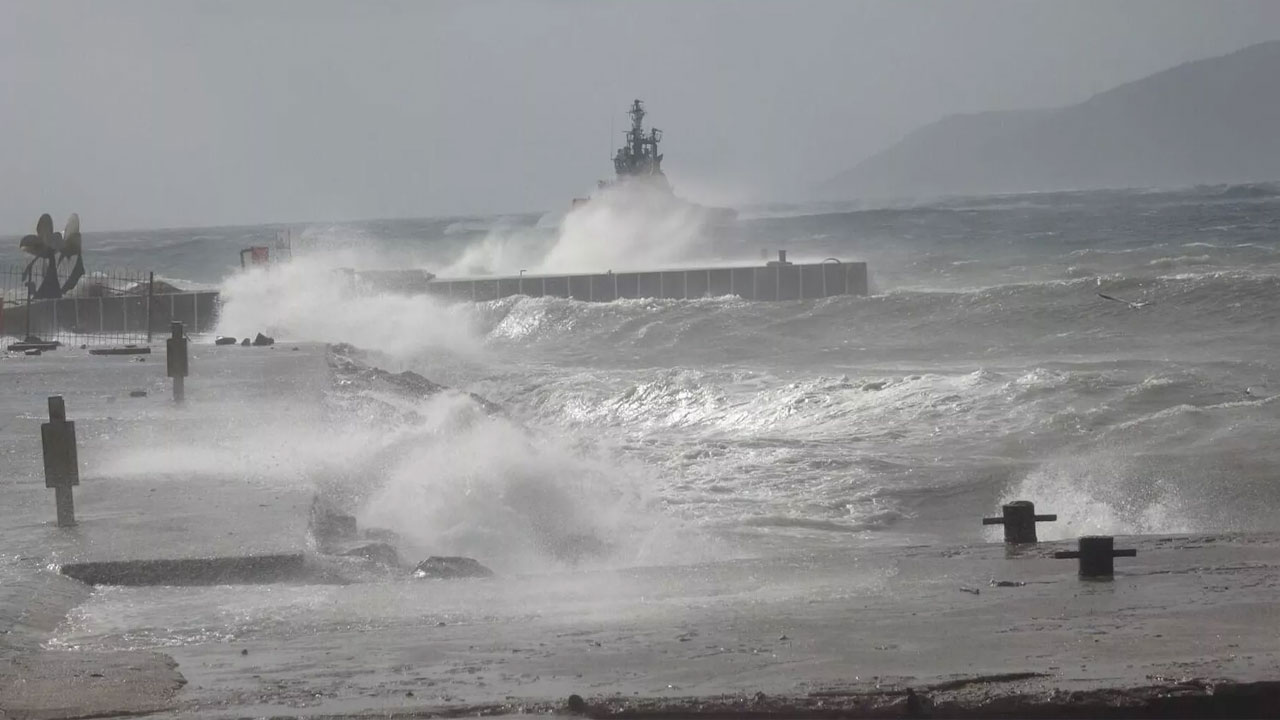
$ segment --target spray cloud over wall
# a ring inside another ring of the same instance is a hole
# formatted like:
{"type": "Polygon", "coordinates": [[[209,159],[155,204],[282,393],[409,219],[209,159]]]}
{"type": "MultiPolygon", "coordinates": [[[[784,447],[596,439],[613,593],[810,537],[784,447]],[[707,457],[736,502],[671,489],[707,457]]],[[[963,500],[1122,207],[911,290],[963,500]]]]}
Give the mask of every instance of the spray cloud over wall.
{"type": "Polygon", "coordinates": [[[252,336],[256,331],[290,340],[350,343],[362,347],[375,348],[397,358],[409,358],[429,348],[443,348],[463,354],[478,352],[480,341],[472,329],[470,308],[463,305],[450,305],[426,295],[398,294],[356,286],[342,269],[368,267],[368,255],[351,251],[336,251],[296,256],[290,262],[252,269],[226,279],[221,289],[222,304],[217,332],[234,336],[252,336]]]}

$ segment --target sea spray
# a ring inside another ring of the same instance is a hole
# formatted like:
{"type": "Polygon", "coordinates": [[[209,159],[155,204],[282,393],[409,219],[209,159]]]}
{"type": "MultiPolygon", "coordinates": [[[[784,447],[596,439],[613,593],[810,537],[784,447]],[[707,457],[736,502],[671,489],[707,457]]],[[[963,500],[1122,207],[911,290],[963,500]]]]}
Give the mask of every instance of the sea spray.
{"type": "Polygon", "coordinates": [[[679,524],[659,513],[653,503],[653,473],[639,464],[620,458],[610,446],[563,434],[550,427],[529,428],[508,417],[507,413],[474,397],[447,389],[414,399],[401,393],[391,397],[386,383],[362,384],[351,375],[393,378],[358,362],[347,361],[334,394],[385,407],[388,412],[342,416],[385,427],[387,435],[330,475],[329,492],[345,493],[348,507],[357,508],[361,524],[395,531],[412,553],[471,555],[500,571],[531,571],[568,567],[629,565],[659,556],[662,563],[705,558],[705,553],[678,552],[679,524]]]}
{"type": "Polygon", "coordinates": [[[381,351],[397,358],[411,357],[430,349],[441,349],[460,354],[473,354],[479,351],[479,340],[472,329],[472,311],[468,305],[450,304],[425,294],[409,295],[378,290],[357,285],[343,268],[359,267],[364,255],[350,251],[299,256],[289,262],[251,269],[229,278],[222,284],[218,334],[252,337],[258,331],[289,341],[347,342],[381,351]]]}
{"type": "Polygon", "coordinates": [[[540,272],[598,272],[608,270],[628,270],[667,267],[687,261],[706,249],[708,217],[703,208],[680,200],[662,189],[638,182],[629,182],[607,187],[590,200],[566,215],[561,225],[557,242],[543,259],[539,267],[540,272]]]}
{"type": "Polygon", "coordinates": [[[496,274],[513,275],[523,270],[533,274],[551,274],[653,269],[685,264],[708,253],[711,236],[706,209],[684,202],[664,191],[638,183],[625,183],[604,188],[588,202],[564,214],[552,230],[541,224],[537,226],[495,225],[481,240],[469,244],[457,258],[438,271],[441,277],[467,277],[496,274]]]}
{"type": "Polygon", "coordinates": [[[467,244],[458,257],[437,271],[438,276],[447,278],[470,277],[498,274],[505,275],[516,275],[525,270],[538,267],[548,250],[555,243],[555,234],[549,230],[524,226],[509,226],[501,225],[490,229],[480,240],[467,244]]]}
{"type": "MultiPolygon", "coordinates": [[[[375,490],[360,512],[362,523],[394,530],[413,546],[435,554],[471,555],[500,571],[545,569],[556,564],[603,563],[634,554],[633,533],[643,534],[643,495],[629,471],[604,457],[591,457],[572,447],[568,441],[552,436],[533,436],[504,418],[488,418],[440,432],[439,418],[425,422],[422,433],[386,471],[385,483],[375,490]]],[[[451,412],[447,399],[427,403],[422,412],[428,417],[451,412]]]]}
{"type": "MultiPolygon", "coordinates": [[[[1103,535],[1194,532],[1204,528],[1180,488],[1173,468],[1159,469],[1144,461],[1119,453],[1095,450],[1047,460],[1004,493],[1000,500],[1001,504],[1019,500],[1035,501],[1038,512],[1057,514],[1058,522],[1040,524],[1038,532],[1041,541],[1070,539],[1085,535],[1103,535]]],[[[988,530],[987,537],[994,540],[998,534],[988,530]]]]}

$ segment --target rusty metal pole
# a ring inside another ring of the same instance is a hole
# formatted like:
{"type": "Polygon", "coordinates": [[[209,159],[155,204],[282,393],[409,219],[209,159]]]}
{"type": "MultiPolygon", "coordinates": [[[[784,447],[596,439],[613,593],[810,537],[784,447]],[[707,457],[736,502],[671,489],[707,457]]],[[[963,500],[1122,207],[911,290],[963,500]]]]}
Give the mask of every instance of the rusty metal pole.
{"type": "Polygon", "coordinates": [[[55,490],[57,522],[60,527],[69,527],[76,525],[72,487],[79,484],[78,463],[74,422],[66,420],[65,402],[62,396],[50,396],[48,402],[50,421],[41,425],[41,431],[46,487],[55,490]]]}
{"type": "Polygon", "coordinates": [[[26,308],[26,314],[25,323],[26,331],[22,342],[29,342],[31,337],[31,305],[32,297],[31,286],[27,285],[26,308]]]}
{"type": "Polygon", "coordinates": [[[175,403],[183,403],[185,390],[184,383],[185,378],[189,373],[188,350],[188,339],[185,337],[183,323],[174,320],[171,324],[171,336],[166,342],[166,356],[167,376],[173,379],[173,394],[175,403]]]}
{"type": "Polygon", "coordinates": [[[152,306],[154,302],[154,272],[149,272],[147,291],[146,324],[147,342],[149,346],[153,340],[152,321],[152,306]]]}

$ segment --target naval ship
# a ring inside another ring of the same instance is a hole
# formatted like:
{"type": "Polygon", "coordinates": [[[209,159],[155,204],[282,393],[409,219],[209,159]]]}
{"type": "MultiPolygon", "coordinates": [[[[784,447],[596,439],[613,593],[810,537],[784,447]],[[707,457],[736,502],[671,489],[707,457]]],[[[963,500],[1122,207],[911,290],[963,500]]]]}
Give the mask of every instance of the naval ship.
{"type": "MultiPolygon", "coordinates": [[[[616,177],[613,181],[602,180],[598,182],[597,193],[614,188],[632,189],[636,191],[661,193],[670,199],[705,212],[710,220],[717,222],[727,222],[736,219],[737,213],[734,209],[702,206],[677,197],[662,170],[663,154],[658,150],[662,137],[662,130],[655,128],[645,130],[643,122],[647,113],[642,100],[635,98],[628,112],[631,119],[631,126],[625,133],[625,144],[616,150],[613,160],[616,177]]],[[[590,202],[592,197],[574,198],[572,205],[575,209],[590,202]]]]}

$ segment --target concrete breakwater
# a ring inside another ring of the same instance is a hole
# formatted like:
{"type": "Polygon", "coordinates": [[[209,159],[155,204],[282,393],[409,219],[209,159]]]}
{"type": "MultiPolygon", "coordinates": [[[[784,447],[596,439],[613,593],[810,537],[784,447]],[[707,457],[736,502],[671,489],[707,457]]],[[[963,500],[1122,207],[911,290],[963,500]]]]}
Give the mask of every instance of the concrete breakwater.
{"type": "Polygon", "coordinates": [[[653,298],[670,299],[689,299],[735,295],[747,300],[776,301],[811,299],[847,295],[866,295],[868,291],[866,263],[829,260],[821,263],[794,264],[783,261],[760,266],[694,268],[651,271],[529,275],[464,278],[433,278],[419,271],[400,271],[350,272],[353,282],[426,293],[453,300],[483,302],[511,296],[556,297],[588,302],[609,302],[619,299],[653,298]]]}
{"type": "MultiPolygon", "coordinates": [[[[782,301],[868,294],[867,264],[829,260],[819,263],[772,262],[763,266],[713,267],[627,272],[498,276],[466,278],[437,278],[422,270],[342,271],[352,286],[393,292],[425,293],[449,300],[483,302],[511,296],[556,297],[596,303],[639,298],[688,299],[733,295],[755,301],[782,301]]],[[[0,317],[0,335],[50,337],[66,335],[138,335],[165,331],[174,320],[183,323],[189,335],[210,332],[215,328],[220,297],[216,290],[148,295],[136,294],[42,300],[5,306],[0,317]]]]}

